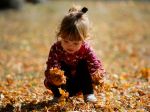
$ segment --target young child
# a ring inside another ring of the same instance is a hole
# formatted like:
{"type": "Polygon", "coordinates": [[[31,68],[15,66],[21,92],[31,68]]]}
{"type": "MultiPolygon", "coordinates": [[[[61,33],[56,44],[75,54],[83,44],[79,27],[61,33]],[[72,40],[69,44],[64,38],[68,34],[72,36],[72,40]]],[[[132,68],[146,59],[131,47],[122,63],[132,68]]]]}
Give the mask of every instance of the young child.
{"type": "Polygon", "coordinates": [[[60,29],[57,35],[57,42],[53,44],[50,50],[47,63],[47,68],[45,71],[45,77],[46,77],[44,81],[45,86],[53,92],[55,98],[59,98],[61,95],[58,88],[63,87],[65,87],[66,91],[68,91],[70,97],[75,95],[79,92],[81,91],[83,93],[84,99],[87,102],[96,102],[97,98],[95,97],[93,88],[92,84],[101,81],[105,73],[105,71],[100,60],[97,58],[94,52],[86,41],[89,36],[89,22],[88,18],[86,14],[88,10],[86,7],[79,9],[75,7],[72,8],[68,10],[70,11],[65,16],[62,21],[60,27],[60,29]],[[50,75],[49,70],[54,67],[64,71],[64,73],[66,77],[66,82],[65,84],[57,85],[51,82],[49,77],[50,75]]]}

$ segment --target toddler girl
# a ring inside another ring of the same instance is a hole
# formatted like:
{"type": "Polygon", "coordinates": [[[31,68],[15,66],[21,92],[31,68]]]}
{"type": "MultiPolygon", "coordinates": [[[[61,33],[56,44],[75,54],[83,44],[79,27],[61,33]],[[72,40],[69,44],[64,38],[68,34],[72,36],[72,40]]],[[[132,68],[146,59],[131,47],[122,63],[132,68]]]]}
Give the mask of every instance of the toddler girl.
{"type": "Polygon", "coordinates": [[[44,81],[45,86],[53,92],[55,98],[59,98],[61,95],[58,88],[63,87],[65,87],[65,90],[68,91],[70,97],[75,95],[79,92],[81,91],[83,93],[84,99],[87,102],[96,102],[97,98],[95,97],[92,84],[101,81],[105,73],[105,71],[100,60],[97,58],[94,52],[86,41],[89,36],[89,22],[88,18],[86,14],[88,10],[86,7],[79,9],[75,7],[72,8],[68,10],[70,11],[65,16],[62,21],[60,27],[60,29],[57,35],[57,42],[54,43],[51,47],[48,58],[47,64],[47,68],[45,71],[45,77],[46,77],[44,81]],[[57,68],[64,71],[65,77],[66,75],[66,82],[65,84],[57,85],[53,84],[50,80],[49,75],[50,77],[49,70],[52,68],[57,68]]]}

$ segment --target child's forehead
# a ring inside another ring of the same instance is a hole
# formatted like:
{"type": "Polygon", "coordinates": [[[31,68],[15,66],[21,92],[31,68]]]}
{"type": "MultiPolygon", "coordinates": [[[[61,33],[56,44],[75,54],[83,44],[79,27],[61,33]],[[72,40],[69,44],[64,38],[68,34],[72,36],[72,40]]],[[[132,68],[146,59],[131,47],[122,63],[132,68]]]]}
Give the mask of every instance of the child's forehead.
{"type": "Polygon", "coordinates": [[[70,42],[82,42],[82,40],[74,40],[66,39],[62,39],[62,40],[70,42]]]}

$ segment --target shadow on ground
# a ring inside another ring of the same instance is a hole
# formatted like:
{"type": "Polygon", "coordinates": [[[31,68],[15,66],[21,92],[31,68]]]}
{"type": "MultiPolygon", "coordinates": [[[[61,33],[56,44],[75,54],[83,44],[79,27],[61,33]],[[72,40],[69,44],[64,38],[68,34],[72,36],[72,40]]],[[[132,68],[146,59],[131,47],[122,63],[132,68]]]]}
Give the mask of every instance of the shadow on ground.
{"type": "Polygon", "coordinates": [[[15,108],[12,104],[7,104],[6,107],[1,108],[0,111],[3,112],[10,112],[19,111],[24,112],[25,111],[26,112],[34,110],[40,111],[40,110],[45,108],[46,107],[52,106],[56,104],[57,103],[52,100],[47,100],[49,101],[44,101],[34,104],[32,102],[30,103],[26,103],[20,106],[16,106],[15,108]]]}

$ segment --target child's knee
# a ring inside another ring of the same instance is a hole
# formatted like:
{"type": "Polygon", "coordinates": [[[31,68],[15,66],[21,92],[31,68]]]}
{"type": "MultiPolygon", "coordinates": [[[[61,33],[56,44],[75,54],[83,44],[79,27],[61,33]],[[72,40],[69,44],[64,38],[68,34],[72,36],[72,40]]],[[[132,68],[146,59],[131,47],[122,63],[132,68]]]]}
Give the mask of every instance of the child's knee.
{"type": "Polygon", "coordinates": [[[89,73],[88,66],[87,65],[87,61],[85,60],[80,60],[77,66],[77,73],[81,74],[79,73],[84,74],[89,73]]]}
{"type": "Polygon", "coordinates": [[[80,66],[82,68],[87,66],[87,61],[85,60],[80,60],[78,64],[78,66],[80,66]]]}
{"type": "Polygon", "coordinates": [[[46,78],[45,77],[44,84],[47,89],[51,89],[50,86],[50,84],[46,78]]]}

